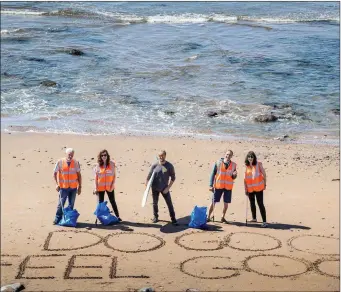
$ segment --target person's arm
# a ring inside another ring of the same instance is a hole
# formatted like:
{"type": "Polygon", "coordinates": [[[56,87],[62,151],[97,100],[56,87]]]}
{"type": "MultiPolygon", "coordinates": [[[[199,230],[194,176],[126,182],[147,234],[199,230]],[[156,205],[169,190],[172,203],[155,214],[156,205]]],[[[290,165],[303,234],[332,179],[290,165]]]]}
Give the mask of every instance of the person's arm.
{"type": "Polygon", "coordinates": [[[237,177],[237,171],[236,167],[237,169],[237,164],[235,164],[235,168],[232,174],[232,179],[236,179],[237,177]]]}
{"type": "Polygon", "coordinates": [[[266,188],[266,179],[267,181],[266,177],[266,173],[261,162],[257,162],[259,163],[259,168],[261,173],[262,173],[264,180],[264,191],[266,188]]]}
{"type": "Polygon", "coordinates": [[[209,188],[210,191],[213,191],[213,187],[214,181],[217,171],[217,163],[215,163],[210,177],[209,188]]]}
{"type": "Polygon", "coordinates": [[[110,161],[111,167],[112,168],[114,177],[112,183],[110,187],[110,190],[113,191],[116,179],[116,164],[112,161],[110,161]]]}
{"type": "Polygon", "coordinates": [[[78,161],[77,162],[78,168],[76,169],[77,173],[78,183],[78,195],[82,194],[81,193],[82,185],[82,178],[81,174],[80,165],[78,161]]]}
{"type": "Polygon", "coordinates": [[[98,175],[97,168],[98,166],[97,165],[93,168],[94,176],[94,188],[93,193],[94,195],[98,193],[98,175]]]}
{"type": "Polygon", "coordinates": [[[156,166],[154,163],[151,167],[146,179],[145,185],[147,186],[148,182],[149,181],[156,166]]]}
{"type": "Polygon", "coordinates": [[[59,171],[59,162],[58,160],[55,166],[53,175],[56,185],[56,191],[58,192],[60,191],[60,187],[58,182],[57,175],[59,171]]]}
{"type": "Polygon", "coordinates": [[[170,183],[169,181],[168,186],[164,189],[163,193],[166,193],[164,194],[168,193],[176,178],[175,175],[175,170],[173,164],[170,168],[170,183]]]}

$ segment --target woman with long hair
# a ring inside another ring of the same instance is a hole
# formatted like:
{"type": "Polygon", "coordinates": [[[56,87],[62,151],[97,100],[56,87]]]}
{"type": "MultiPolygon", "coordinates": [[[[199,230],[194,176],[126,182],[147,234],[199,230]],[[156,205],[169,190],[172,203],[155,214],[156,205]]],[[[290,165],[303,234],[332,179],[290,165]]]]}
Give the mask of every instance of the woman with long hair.
{"type": "Polygon", "coordinates": [[[110,160],[110,155],[106,149],[100,151],[97,157],[97,164],[94,169],[95,177],[95,187],[94,194],[98,195],[98,201],[103,203],[105,192],[106,192],[115,214],[119,221],[122,221],[120,217],[115,199],[115,190],[114,192],[115,187],[116,171],[116,166],[114,161],[110,160]]]}
{"type": "Polygon", "coordinates": [[[266,212],[265,207],[263,201],[263,192],[266,188],[266,174],[264,169],[262,163],[258,161],[256,155],[253,151],[249,151],[245,159],[245,165],[246,167],[244,179],[245,193],[249,198],[251,209],[252,214],[252,218],[251,222],[257,222],[256,215],[256,210],[255,197],[262,217],[263,222],[261,227],[266,227],[269,225],[266,221],[266,212]]]}

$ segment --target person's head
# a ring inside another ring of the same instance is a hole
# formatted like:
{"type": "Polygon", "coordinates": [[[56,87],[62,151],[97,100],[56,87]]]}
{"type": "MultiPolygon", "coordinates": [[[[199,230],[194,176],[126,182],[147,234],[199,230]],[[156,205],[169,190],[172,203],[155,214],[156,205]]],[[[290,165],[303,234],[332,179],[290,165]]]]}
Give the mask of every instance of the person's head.
{"type": "Polygon", "coordinates": [[[66,155],[66,159],[70,161],[70,159],[71,161],[74,155],[74,149],[72,148],[67,148],[65,151],[66,155]]]}
{"type": "Polygon", "coordinates": [[[257,159],[256,155],[253,151],[249,151],[246,156],[245,160],[245,164],[246,166],[255,165],[257,164],[257,159]]]}
{"type": "Polygon", "coordinates": [[[166,160],[166,152],[165,150],[161,150],[158,154],[158,157],[159,161],[161,164],[165,162],[166,160]]]}
{"type": "Polygon", "coordinates": [[[103,149],[105,150],[101,150],[98,155],[97,160],[99,165],[101,166],[105,163],[107,165],[109,165],[110,161],[110,156],[107,150],[103,149]]]}
{"type": "Polygon", "coordinates": [[[231,150],[227,150],[224,156],[224,161],[228,162],[229,161],[230,161],[233,156],[233,151],[231,150]]]}

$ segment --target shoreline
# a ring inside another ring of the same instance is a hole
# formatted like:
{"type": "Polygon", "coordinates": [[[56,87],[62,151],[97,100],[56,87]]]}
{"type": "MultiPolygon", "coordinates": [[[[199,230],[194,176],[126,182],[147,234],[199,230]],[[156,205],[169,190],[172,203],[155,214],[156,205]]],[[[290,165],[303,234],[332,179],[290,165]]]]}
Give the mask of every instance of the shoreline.
{"type": "Polygon", "coordinates": [[[233,135],[219,135],[199,133],[189,133],[177,134],[173,133],[167,134],[163,133],[141,132],[142,131],[137,132],[117,133],[103,134],[85,133],[65,132],[61,133],[55,132],[33,131],[34,130],[26,131],[20,131],[10,130],[4,129],[6,130],[1,130],[1,134],[28,134],[51,135],[69,135],[73,136],[96,137],[151,137],[168,138],[187,139],[207,141],[217,141],[232,142],[241,141],[245,142],[268,143],[272,141],[271,143],[289,144],[298,145],[315,145],[336,146],[334,147],[340,146],[340,138],[330,139],[325,138],[326,135],[314,136],[317,140],[313,140],[313,137],[309,139],[305,139],[291,138],[287,135],[283,135],[276,138],[237,136],[233,135]]]}

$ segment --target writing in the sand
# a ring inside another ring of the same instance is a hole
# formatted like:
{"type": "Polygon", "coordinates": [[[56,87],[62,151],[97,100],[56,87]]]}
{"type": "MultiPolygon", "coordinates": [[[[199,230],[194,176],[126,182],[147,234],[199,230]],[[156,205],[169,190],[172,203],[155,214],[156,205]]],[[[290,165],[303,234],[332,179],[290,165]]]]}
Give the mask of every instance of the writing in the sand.
{"type": "MultiPolygon", "coordinates": [[[[126,257],[119,258],[106,252],[99,254],[84,253],[80,254],[65,254],[73,250],[85,249],[103,243],[106,248],[123,253],[132,253],[151,252],[164,246],[166,242],[161,237],[151,234],[134,232],[112,233],[104,237],[97,234],[85,231],[61,231],[49,232],[43,247],[44,252],[54,252],[50,254],[15,255],[1,254],[1,266],[7,268],[18,265],[15,279],[53,279],[61,277],[66,280],[89,279],[101,279],[106,278],[110,280],[125,278],[151,278],[146,274],[147,268],[142,271],[126,272],[124,264],[126,257]],[[138,242],[134,247],[124,244],[118,246],[122,236],[135,236],[130,242],[138,242]],[[92,244],[79,244],[84,238],[84,234],[91,235],[95,238],[92,244]],[[77,246],[70,244],[70,238],[76,239],[77,246]],[[62,271],[59,276],[55,271],[62,271]],[[62,244],[63,238],[67,238],[62,244]],[[140,244],[142,242],[147,244],[140,244]]],[[[263,276],[283,278],[297,276],[313,270],[322,275],[336,278],[340,277],[321,270],[319,266],[323,261],[332,262],[338,260],[333,257],[328,259],[320,259],[315,262],[277,254],[257,254],[246,257],[244,261],[237,263],[232,266],[227,266],[230,261],[230,257],[205,256],[191,257],[181,262],[178,267],[181,272],[187,275],[203,279],[225,279],[239,276],[242,271],[254,272],[263,276]],[[256,261],[261,257],[267,257],[275,263],[283,258],[301,263],[301,269],[295,272],[291,271],[289,273],[281,271],[277,273],[272,271],[266,272],[256,270],[249,265],[249,261],[256,261]],[[197,272],[205,265],[211,265],[215,263],[211,268],[217,271],[212,275],[197,272]]],[[[232,233],[222,240],[211,241],[217,245],[203,248],[185,245],[183,239],[188,236],[195,236],[202,232],[192,232],[176,237],[174,243],[184,249],[196,251],[211,251],[228,247],[238,249],[242,251],[266,251],[280,248],[282,244],[279,240],[269,235],[259,234],[267,237],[273,241],[273,246],[262,249],[244,249],[230,245],[231,237],[239,234],[232,233]]]]}

